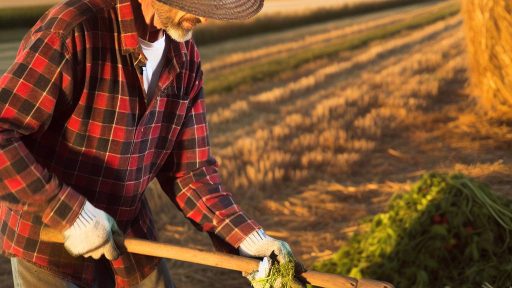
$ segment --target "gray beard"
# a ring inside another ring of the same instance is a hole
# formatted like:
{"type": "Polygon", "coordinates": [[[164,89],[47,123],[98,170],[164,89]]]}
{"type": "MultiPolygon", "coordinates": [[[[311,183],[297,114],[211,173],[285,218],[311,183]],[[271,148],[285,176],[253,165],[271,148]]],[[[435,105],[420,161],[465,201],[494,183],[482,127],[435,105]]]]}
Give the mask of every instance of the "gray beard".
{"type": "Polygon", "coordinates": [[[174,27],[166,27],[165,30],[169,36],[173,39],[178,42],[184,42],[190,40],[192,37],[192,31],[186,31],[182,29],[174,27]]]}

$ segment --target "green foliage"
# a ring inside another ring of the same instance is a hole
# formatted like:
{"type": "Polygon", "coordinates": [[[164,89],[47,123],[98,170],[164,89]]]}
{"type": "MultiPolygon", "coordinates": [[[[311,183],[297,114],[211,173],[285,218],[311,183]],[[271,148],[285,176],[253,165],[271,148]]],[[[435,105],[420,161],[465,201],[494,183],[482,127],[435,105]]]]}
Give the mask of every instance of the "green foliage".
{"type": "Polygon", "coordinates": [[[294,271],[295,265],[293,261],[289,261],[285,263],[280,263],[276,265],[272,265],[269,276],[265,278],[252,281],[252,285],[255,287],[268,288],[276,287],[289,288],[293,287],[294,271]]]}
{"type": "Polygon", "coordinates": [[[399,287],[480,287],[484,283],[498,287],[509,287],[512,283],[512,248],[509,241],[512,229],[512,201],[494,194],[488,187],[458,174],[449,176],[440,174],[428,174],[423,177],[410,192],[396,195],[391,200],[388,212],[379,214],[366,221],[369,226],[368,230],[356,235],[330,259],[316,264],[314,268],[322,271],[360,278],[371,278],[389,282],[399,287]]]}
{"type": "Polygon", "coordinates": [[[387,38],[407,29],[412,29],[427,25],[458,13],[460,8],[459,4],[455,3],[437,11],[412,19],[386,26],[373,29],[369,31],[350,36],[322,47],[313,47],[301,50],[293,54],[289,54],[274,58],[268,61],[260,62],[228,70],[222,73],[218,73],[213,76],[208,77],[205,86],[207,93],[222,93],[231,91],[240,86],[247,85],[256,82],[270,79],[283,72],[292,70],[312,61],[327,57],[334,56],[341,52],[362,47],[373,41],[387,38]]]}

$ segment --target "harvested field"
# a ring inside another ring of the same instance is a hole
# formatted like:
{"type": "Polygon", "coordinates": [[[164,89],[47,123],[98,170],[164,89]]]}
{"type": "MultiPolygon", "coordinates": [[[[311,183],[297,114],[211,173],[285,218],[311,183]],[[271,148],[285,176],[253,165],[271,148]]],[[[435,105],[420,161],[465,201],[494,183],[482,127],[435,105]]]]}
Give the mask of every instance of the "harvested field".
{"type": "Polygon", "coordinates": [[[277,55],[281,55],[316,46],[324,46],[344,37],[350,36],[383,26],[394,24],[439,10],[439,6],[432,6],[432,3],[423,3],[409,6],[398,9],[369,14],[364,16],[331,21],[282,32],[269,34],[258,37],[228,41],[223,42],[219,44],[208,45],[202,48],[201,54],[204,62],[203,69],[207,72],[237,64],[237,65],[256,60],[263,61],[262,57],[268,59],[277,55]]]}
{"type": "MultiPolygon", "coordinates": [[[[512,173],[512,129],[482,121],[474,114],[475,104],[467,91],[467,62],[461,15],[449,13],[442,17],[376,38],[355,47],[331,52],[265,78],[253,78],[248,82],[206,96],[213,153],[219,161],[225,185],[245,211],[260,222],[271,235],[289,242],[298,258],[308,266],[338,250],[356,228],[359,220],[384,210],[391,195],[405,190],[426,171],[462,172],[490,183],[494,190],[511,197],[512,173]]],[[[232,71],[240,71],[285,57],[292,57],[305,50],[329,47],[335,42],[421,18],[452,10],[454,1],[423,4],[365,16],[355,19],[332,22],[213,45],[202,47],[207,86],[232,71]]],[[[193,247],[211,249],[208,237],[194,229],[161,193],[157,183],[152,182],[148,195],[156,217],[162,241],[193,247]]],[[[171,261],[170,269],[178,287],[250,287],[240,273],[171,261]]],[[[0,281],[11,282],[8,259],[0,260],[0,281]]]]}

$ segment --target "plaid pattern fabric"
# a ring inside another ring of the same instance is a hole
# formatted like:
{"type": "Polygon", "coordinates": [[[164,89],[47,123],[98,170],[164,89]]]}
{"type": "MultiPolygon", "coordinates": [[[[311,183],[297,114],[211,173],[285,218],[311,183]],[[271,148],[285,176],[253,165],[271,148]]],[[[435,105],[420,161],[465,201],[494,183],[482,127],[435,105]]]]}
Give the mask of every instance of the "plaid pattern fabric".
{"type": "MultiPolygon", "coordinates": [[[[156,240],[156,233],[143,191],[155,176],[169,197],[190,221],[203,231],[213,233],[235,247],[260,226],[244,214],[221,185],[216,162],[210,153],[199,54],[194,42],[179,43],[168,39],[164,65],[154,97],[148,99],[143,88],[141,70],[146,60],[139,47],[130,0],[72,0],[58,4],[46,13],[24,38],[14,63],[0,79],[0,245],[4,255],[20,257],[85,286],[91,286],[96,261],[82,257],[72,258],[61,245],[39,241],[39,234],[43,224],[62,230],[73,224],[86,199],[112,216],[127,236],[156,240]]],[[[126,253],[111,263],[118,288],[136,284],[153,271],[159,259],[126,253]]]]}

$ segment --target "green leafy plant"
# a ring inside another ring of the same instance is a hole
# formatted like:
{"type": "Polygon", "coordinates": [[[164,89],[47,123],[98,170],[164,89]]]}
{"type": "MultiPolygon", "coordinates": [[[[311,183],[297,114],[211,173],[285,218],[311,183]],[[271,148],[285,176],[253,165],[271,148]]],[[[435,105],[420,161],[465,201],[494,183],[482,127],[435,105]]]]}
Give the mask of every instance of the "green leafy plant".
{"type": "Polygon", "coordinates": [[[272,266],[268,277],[256,280],[255,279],[252,283],[254,287],[266,288],[279,287],[285,288],[289,288],[293,287],[294,271],[295,265],[293,261],[289,261],[284,263],[280,263],[272,266]]]}
{"type": "Polygon", "coordinates": [[[390,202],[389,211],[378,215],[365,221],[369,227],[366,231],[354,235],[347,245],[342,248],[330,259],[316,264],[314,269],[361,278],[371,278],[390,282],[399,287],[479,287],[484,283],[498,287],[509,287],[512,283],[512,248],[510,244],[510,237],[512,229],[512,201],[493,193],[487,186],[459,174],[449,175],[432,173],[424,176],[410,192],[395,195],[390,202]]]}

